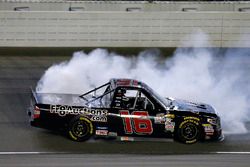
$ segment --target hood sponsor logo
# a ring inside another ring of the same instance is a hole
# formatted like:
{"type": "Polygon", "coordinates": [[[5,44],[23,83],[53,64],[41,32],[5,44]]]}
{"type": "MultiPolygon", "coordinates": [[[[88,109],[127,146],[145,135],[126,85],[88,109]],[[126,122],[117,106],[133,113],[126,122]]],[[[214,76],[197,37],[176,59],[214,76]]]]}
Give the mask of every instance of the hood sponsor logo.
{"type": "Polygon", "coordinates": [[[50,113],[54,113],[60,115],[58,116],[62,116],[62,117],[67,115],[68,114],[78,115],[82,114],[85,115],[90,115],[101,116],[106,117],[108,113],[108,111],[107,110],[93,109],[88,108],[84,107],[75,107],[63,105],[51,105],[50,108],[50,113]]]}

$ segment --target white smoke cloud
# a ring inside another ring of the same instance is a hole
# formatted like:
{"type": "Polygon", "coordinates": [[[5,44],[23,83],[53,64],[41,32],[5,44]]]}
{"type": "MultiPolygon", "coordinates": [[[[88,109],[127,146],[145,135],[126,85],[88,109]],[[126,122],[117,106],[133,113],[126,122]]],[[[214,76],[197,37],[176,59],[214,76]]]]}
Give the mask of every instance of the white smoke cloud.
{"type": "MultiPolygon", "coordinates": [[[[250,111],[248,103],[250,96],[250,89],[249,85],[250,78],[247,74],[249,70],[245,62],[250,60],[249,54],[238,50],[230,50],[223,52],[214,49],[196,48],[178,48],[172,57],[163,59],[159,55],[159,51],[155,50],[147,50],[141,53],[137,56],[127,58],[114,53],[110,53],[106,50],[102,49],[96,49],[88,54],[81,52],[75,52],[71,60],[60,63],[49,68],[42,77],[37,86],[36,91],[40,92],[61,93],[68,93],[81,94],[89,90],[106,82],[111,78],[132,78],[140,80],[146,83],[160,94],[166,97],[170,96],[185,99],[204,102],[213,105],[222,117],[222,123],[224,130],[229,133],[243,133],[247,132],[244,123],[249,120],[250,115],[250,111]],[[237,53],[236,55],[231,55],[232,52],[237,53]]],[[[207,38],[207,36],[202,34],[203,38],[207,38]]]]}

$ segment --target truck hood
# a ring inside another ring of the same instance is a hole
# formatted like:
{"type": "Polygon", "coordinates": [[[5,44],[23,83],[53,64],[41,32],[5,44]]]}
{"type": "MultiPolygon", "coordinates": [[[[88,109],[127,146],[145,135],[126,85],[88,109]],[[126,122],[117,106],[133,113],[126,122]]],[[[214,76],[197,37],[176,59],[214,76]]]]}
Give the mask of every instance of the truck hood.
{"type": "Polygon", "coordinates": [[[170,109],[181,111],[189,111],[197,113],[200,112],[210,113],[215,114],[215,111],[213,107],[207,104],[203,103],[192,102],[180,99],[167,98],[171,100],[170,107],[170,109]]]}

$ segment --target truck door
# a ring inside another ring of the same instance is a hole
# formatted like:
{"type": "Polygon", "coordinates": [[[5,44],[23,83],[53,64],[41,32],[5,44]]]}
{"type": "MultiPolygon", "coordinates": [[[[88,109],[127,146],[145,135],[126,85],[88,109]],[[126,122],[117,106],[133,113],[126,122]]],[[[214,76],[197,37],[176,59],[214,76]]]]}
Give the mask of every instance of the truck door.
{"type": "Polygon", "coordinates": [[[118,90],[118,99],[115,101],[119,104],[114,104],[114,108],[113,112],[115,112],[114,116],[110,118],[109,122],[111,122],[111,129],[116,130],[119,136],[140,136],[147,137],[154,136],[154,121],[155,115],[150,114],[154,113],[155,107],[148,97],[146,97],[144,93],[138,88],[121,88],[121,90],[118,90]]]}

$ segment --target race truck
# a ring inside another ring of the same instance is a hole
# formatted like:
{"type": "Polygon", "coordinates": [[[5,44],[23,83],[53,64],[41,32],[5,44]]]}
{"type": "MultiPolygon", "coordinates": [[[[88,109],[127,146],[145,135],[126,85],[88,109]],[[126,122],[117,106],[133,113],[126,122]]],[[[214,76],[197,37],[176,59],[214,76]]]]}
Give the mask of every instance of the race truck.
{"type": "Polygon", "coordinates": [[[91,138],[111,138],[119,140],[127,140],[131,141],[142,138],[165,139],[173,139],[182,143],[191,144],[198,141],[209,140],[215,140],[220,141],[224,138],[222,132],[220,118],[212,107],[207,104],[190,102],[188,101],[162,97],[148,86],[144,83],[133,79],[110,79],[110,81],[81,95],[65,94],[61,94],[39,93],[32,91],[31,105],[28,110],[28,114],[30,118],[30,124],[35,127],[46,128],[46,129],[66,132],[69,138],[75,141],[85,141],[91,138]]]}

